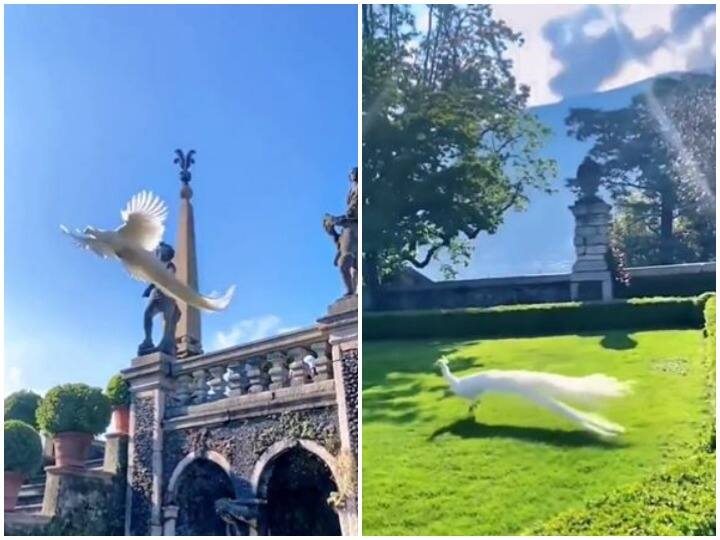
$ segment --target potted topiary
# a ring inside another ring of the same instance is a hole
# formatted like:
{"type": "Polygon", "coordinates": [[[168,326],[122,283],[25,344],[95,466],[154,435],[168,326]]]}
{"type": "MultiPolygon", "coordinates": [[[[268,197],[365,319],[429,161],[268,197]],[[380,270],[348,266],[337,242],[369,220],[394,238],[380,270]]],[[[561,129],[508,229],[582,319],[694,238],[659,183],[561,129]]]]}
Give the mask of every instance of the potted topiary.
{"type": "Polygon", "coordinates": [[[4,420],[19,420],[37,429],[36,418],[36,410],[41,400],[41,396],[29,390],[21,390],[11,394],[5,398],[4,405],[4,420]]]}
{"type": "Polygon", "coordinates": [[[109,381],[105,392],[110,401],[112,408],[112,419],[111,423],[113,432],[128,435],[129,433],[129,416],[130,394],[129,386],[120,374],[115,374],[109,381]]]}
{"type": "Polygon", "coordinates": [[[4,422],[4,510],[7,512],[15,509],[19,491],[26,478],[34,473],[40,466],[42,459],[42,446],[38,432],[31,425],[19,420],[9,420],[4,422]]]}
{"type": "Polygon", "coordinates": [[[79,383],[56,386],[48,391],[37,410],[37,419],[40,429],[52,435],[55,452],[55,465],[62,467],[75,467],[84,468],[94,435],[102,433],[108,425],[111,412],[110,400],[98,389],[79,383]]]}

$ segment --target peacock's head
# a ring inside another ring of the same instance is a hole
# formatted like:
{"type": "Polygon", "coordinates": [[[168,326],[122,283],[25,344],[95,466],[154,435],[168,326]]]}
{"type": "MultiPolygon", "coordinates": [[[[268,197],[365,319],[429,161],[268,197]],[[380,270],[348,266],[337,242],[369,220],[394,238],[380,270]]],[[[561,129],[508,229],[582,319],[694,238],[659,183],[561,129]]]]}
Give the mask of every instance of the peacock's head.
{"type": "Polygon", "coordinates": [[[445,356],[441,356],[440,358],[435,361],[434,365],[440,368],[449,366],[448,365],[448,361],[446,357],[445,356]]]}

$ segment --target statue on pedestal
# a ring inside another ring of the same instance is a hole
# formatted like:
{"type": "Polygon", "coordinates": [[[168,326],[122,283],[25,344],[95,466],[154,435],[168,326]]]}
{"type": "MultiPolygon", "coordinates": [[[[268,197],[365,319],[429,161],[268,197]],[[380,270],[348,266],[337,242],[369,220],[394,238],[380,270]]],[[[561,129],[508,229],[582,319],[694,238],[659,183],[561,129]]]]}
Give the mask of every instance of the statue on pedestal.
{"type": "Polygon", "coordinates": [[[347,197],[347,207],[345,215],[335,216],[326,213],[323,221],[323,225],[327,233],[332,237],[337,249],[334,264],[339,267],[346,289],[345,296],[351,296],[357,293],[357,284],[358,258],[357,250],[358,238],[358,168],[356,167],[351,170],[349,177],[351,187],[347,197]]]}
{"type": "MultiPolygon", "coordinates": [[[[180,311],[175,300],[164,293],[152,283],[145,290],[142,296],[150,298],[144,314],[144,326],[145,338],[138,348],[138,356],[155,352],[162,352],[169,355],[174,356],[176,351],[175,332],[180,316],[180,311]],[[157,347],[152,342],[153,317],[161,313],[163,317],[163,336],[157,347]]],[[[156,251],[156,255],[165,265],[168,271],[175,273],[177,269],[172,261],[175,254],[174,248],[165,242],[160,242],[156,251]]]]}

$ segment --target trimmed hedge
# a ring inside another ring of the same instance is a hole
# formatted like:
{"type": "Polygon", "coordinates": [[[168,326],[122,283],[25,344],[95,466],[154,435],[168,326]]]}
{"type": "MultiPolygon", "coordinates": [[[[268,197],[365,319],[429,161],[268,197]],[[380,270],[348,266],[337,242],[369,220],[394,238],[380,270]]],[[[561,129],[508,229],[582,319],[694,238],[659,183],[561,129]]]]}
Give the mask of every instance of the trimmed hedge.
{"type": "Polygon", "coordinates": [[[585,508],[561,514],[542,525],[523,534],[541,536],[617,535],[636,536],[711,536],[715,534],[715,454],[701,453],[692,458],[637,484],[617,490],[598,500],[588,504],[585,508]]]}
{"type": "Polygon", "coordinates": [[[88,433],[95,435],[103,432],[109,423],[111,412],[110,400],[102,392],[99,388],[93,388],[81,383],[56,386],[48,391],[37,410],[37,418],[38,424],[43,431],[50,434],[73,431],[88,433]]]}
{"type": "Polygon", "coordinates": [[[706,301],[704,312],[705,316],[705,325],[704,332],[706,337],[705,342],[705,356],[706,367],[708,371],[708,401],[712,416],[711,424],[709,429],[708,450],[714,452],[716,447],[716,297],[714,295],[706,301]]]}
{"type": "Polygon", "coordinates": [[[704,320],[703,309],[707,294],[699,297],[634,299],[600,303],[569,303],[444,310],[368,313],[363,315],[363,338],[371,340],[392,339],[523,337],[567,334],[620,329],[647,330],[667,328],[701,328],[704,320]]]}
{"type": "Polygon", "coordinates": [[[36,416],[36,411],[41,400],[41,396],[29,390],[20,390],[9,395],[4,402],[4,420],[19,420],[37,429],[36,416]]]}
{"type": "Polygon", "coordinates": [[[9,420],[4,422],[4,470],[22,473],[28,477],[38,470],[42,462],[42,444],[38,433],[33,427],[26,423],[19,420],[9,420]]]}
{"type": "Polygon", "coordinates": [[[698,305],[703,306],[705,321],[705,345],[704,364],[708,371],[707,385],[709,406],[712,418],[709,426],[703,426],[699,443],[694,455],[639,483],[619,489],[596,501],[590,502],[583,509],[566,512],[537,527],[525,532],[529,535],[546,536],[608,535],[675,536],[683,535],[702,536],[714,536],[716,532],[716,516],[715,373],[716,298],[714,294],[698,297],[698,305]]]}
{"type": "Polygon", "coordinates": [[[131,397],[129,387],[127,383],[120,374],[115,374],[109,381],[106,388],[105,393],[109,399],[112,407],[129,406],[131,397]]]}

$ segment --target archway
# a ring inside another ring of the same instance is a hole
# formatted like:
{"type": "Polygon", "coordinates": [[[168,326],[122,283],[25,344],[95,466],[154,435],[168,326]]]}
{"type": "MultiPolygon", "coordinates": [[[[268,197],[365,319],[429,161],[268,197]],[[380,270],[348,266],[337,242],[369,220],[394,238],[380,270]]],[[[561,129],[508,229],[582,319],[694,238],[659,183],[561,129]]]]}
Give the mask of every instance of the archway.
{"type": "Polygon", "coordinates": [[[177,507],[177,519],[175,527],[175,534],[179,536],[222,536],[226,534],[226,525],[220,517],[215,513],[215,501],[221,498],[234,498],[235,494],[232,482],[225,470],[215,462],[204,458],[195,458],[184,466],[174,478],[173,486],[174,502],[177,507]]]}
{"type": "Polygon", "coordinates": [[[264,509],[263,529],[262,534],[277,536],[281,535],[296,536],[300,535],[317,536],[341,535],[341,527],[337,513],[330,507],[327,501],[331,493],[337,489],[331,468],[318,454],[307,449],[306,444],[287,445],[265,463],[257,481],[257,495],[266,501],[264,509]]]}

